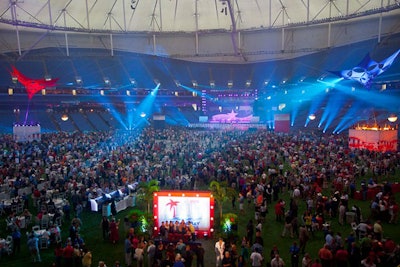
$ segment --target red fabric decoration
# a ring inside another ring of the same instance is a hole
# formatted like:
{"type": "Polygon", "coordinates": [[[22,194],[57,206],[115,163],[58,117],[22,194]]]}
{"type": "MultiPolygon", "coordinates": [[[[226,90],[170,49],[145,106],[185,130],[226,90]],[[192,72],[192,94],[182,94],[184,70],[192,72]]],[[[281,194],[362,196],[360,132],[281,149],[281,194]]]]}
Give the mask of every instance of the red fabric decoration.
{"type": "Polygon", "coordinates": [[[40,91],[45,88],[52,87],[54,87],[59,79],[59,78],[52,79],[48,80],[42,79],[34,79],[27,77],[24,75],[13,66],[12,65],[12,70],[11,74],[12,76],[17,78],[20,83],[24,86],[27,92],[29,101],[38,91],[40,91]]]}

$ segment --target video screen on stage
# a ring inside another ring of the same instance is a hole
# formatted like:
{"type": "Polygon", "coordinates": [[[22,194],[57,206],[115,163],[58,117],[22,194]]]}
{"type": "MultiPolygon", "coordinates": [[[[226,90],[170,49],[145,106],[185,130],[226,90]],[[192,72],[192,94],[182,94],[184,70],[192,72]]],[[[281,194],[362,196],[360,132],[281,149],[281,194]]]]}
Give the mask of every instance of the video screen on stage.
{"type": "Polygon", "coordinates": [[[213,231],[214,211],[214,199],[212,196],[211,192],[201,191],[162,191],[154,193],[154,216],[155,230],[158,234],[158,229],[162,222],[176,221],[181,222],[183,219],[187,224],[190,220],[194,226],[198,234],[204,236],[211,236],[213,231]]]}

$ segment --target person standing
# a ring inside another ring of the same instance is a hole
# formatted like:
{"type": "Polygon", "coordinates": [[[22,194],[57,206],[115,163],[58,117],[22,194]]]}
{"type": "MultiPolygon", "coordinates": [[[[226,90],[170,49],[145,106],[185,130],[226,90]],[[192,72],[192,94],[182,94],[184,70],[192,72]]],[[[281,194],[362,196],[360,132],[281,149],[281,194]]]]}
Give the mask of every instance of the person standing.
{"type": "Polygon", "coordinates": [[[81,214],[83,211],[83,206],[81,202],[78,202],[78,203],[75,208],[76,216],[77,218],[81,218],[81,214]]]}
{"type": "Polygon", "coordinates": [[[243,194],[241,193],[239,193],[239,210],[241,214],[244,214],[244,206],[245,198],[243,194]]]}
{"type": "Polygon", "coordinates": [[[197,246],[196,251],[195,249],[196,257],[196,267],[204,267],[204,256],[205,252],[204,248],[203,248],[201,243],[200,242],[197,246]]]}
{"type": "Polygon", "coordinates": [[[82,264],[83,267],[91,267],[92,261],[92,255],[91,251],[85,248],[83,251],[82,264]]]}
{"type": "Polygon", "coordinates": [[[250,257],[251,265],[253,267],[261,267],[262,265],[263,258],[261,254],[260,253],[258,248],[257,248],[251,253],[250,257]]]}
{"type": "Polygon", "coordinates": [[[336,250],[335,256],[335,260],[337,267],[347,267],[348,265],[347,263],[349,259],[349,254],[347,250],[342,246],[341,245],[337,251],[336,250]]]}
{"type": "Polygon", "coordinates": [[[302,254],[306,253],[305,252],[306,245],[309,239],[309,233],[305,225],[301,225],[299,229],[299,243],[300,249],[302,254]]]}
{"type": "Polygon", "coordinates": [[[224,256],[225,246],[225,242],[224,242],[222,237],[220,237],[218,241],[217,241],[215,245],[216,261],[216,265],[217,267],[221,267],[222,265],[222,260],[224,256]]]}
{"type": "Polygon", "coordinates": [[[373,226],[373,230],[375,239],[379,241],[381,241],[382,240],[383,230],[381,223],[380,219],[379,221],[378,219],[373,226]]]}
{"type": "Polygon", "coordinates": [[[117,214],[116,205],[116,203],[114,199],[113,199],[112,199],[110,207],[111,213],[114,218],[117,214]]]}
{"type": "Polygon", "coordinates": [[[103,239],[106,240],[109,238],[110,223],[107,217],[108,216],[103,216],[101,223],[101,224],[103,239]]]}
{"type": "Polygon", "coordinates": [[[247,234],[246,235],[247,239],[252,246],[253,242],[254,228],[254,226],[253,221],[250,219],[247,224],[246,227],[247,234]]]}
{"type": "Polygon", "coordinates": [[[153,267],[155,260],[156,247],[153,240],[150,240],[147,249],[147,259],[148,267],[153,267]]]}
{"type": "Polygon", "coordinates": [[[73,266],[74,248],[72,246],[71,241],[68,241],[66,246],[63,251],[63,255],[65,266],[73,266]]]}
{"type": "Polygon", "coordinates": [[[116,221],[115,218],[112,218],[110,225],[110,239],[113,244],[115,244],[119,239],[119,226],[120,220],[116,221]]]}
{"type": "Polygon", "coordinates": [[[125,263],[127,267],[131,267],[132,265],[132,253],[133,247],[132,249],[132,244],[129,237],[130,237],[128,232],[126,235],[126,237],[124,243],[124,247],[125,263]]]}
{"type": "Polygon", "coordinates": [[[12,233],[13,245],[13,255],[15,255],[20,252],[21,248],[21,233],[18,227],[15,227],[12,233]]]}
{"type": "Polygon", "coordinates": [[[137,263],[137,267],[143,267],[144,256],[144,245],[141,241],[138,246],[135,250],[134,255],[135,260],[136,258],[137,263]]]}
{"type": "Polygon", "coordinates": [[[300,249],[296,242],[293,242],[293,243],[290,248],[289,251],[291,255],[291,266],[294,267],[298,267],[299,265],[299,257],[300,249]]]}
{"type": "Polygon", "coordinates": [[[183,255],[184,261],[184,266],[186,267],[190,267],[192,266],[193,258],[193,251],[191,249],[190,245],[188,245],[185,247],[185,251],[183,255]]]}
{"type": "MultiPolygon", "coordinates": [[[[224,257],[222,261],[222,267],[232,267],[234,266],[232,262],[233,260],[231,256],[229,251],[227,249],[224,253],[224,257]]],[[[190,265],[186,266],[185,264],[185,267],[187,267],[190,265]]]]}
{"type": "Polygon", "coordinates": [[[312,263],[311,267],[322,267],[322,264],[321,264],[319,259],[317,257],[313,263],[312,263]]]}
{"type": "Polygon", "coordinates": [[[322,267],[331,267],[332,262],[333,258],[333,254],[332,253],[329,249],[329,245],[327,244],[326,244],[319,250],[318,254],[319,258],[320,258],[322,267]]]}
{"type": "MultiPolygon", "coordinates": [[[[54,250],[55,259],[56,267],[61,267],[62,265],[63,249],[61,244],[60,242],[56,244],[56,248],[54,250]]],[[[89,266],[85,266],[83,267],[87,267],[89,266]]]]}
{"type": "Polygon", "coordinates": [[[285,265],[285,263],[282,258],[280,258],[279,254],[275,254],[275,256],[271,261],[271,267],[284,267],[285,265]]]}
{"type": "Polygon", "coordinates": [[[178,252],[177,255],[175,257],[175,261],[173,265],[173,267],[184,267],[184,263],[182,262],[182,258],[180,254],[178,252]]]}
{"type": "Polygon", "coordinates": [[[285,221],[284,227],[282,232],[281,237],[285,237],[287,233],[290,234],[290,237],[293,238],[293,227],[292,222],[293,218],[290,212],[288,211],[285,216],[284,222],[285,221]]]}
{"type": "Polygon", "coordinates": [[[302,261],[302,267],[311,267],[312,263],[312,259],[309,254],[310,253],[305,253],[303,258],[302,261]]]}
{"type": "Polygon", "coordinates": [[[30,252],[31,256],[33,262],[41,262],[41,258],[38,243],[39,241],[37,237],[32,234],[31,234],[28,239],[27,244],[28,248],[30,252]]]}

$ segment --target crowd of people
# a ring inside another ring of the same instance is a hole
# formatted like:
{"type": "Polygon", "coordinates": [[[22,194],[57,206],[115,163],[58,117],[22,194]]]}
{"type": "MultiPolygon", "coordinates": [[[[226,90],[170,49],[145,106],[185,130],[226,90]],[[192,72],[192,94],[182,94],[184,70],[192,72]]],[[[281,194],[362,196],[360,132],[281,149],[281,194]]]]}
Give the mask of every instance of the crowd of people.
{"type": "MultiPolygon", "coordinates": [[[[43,134],[40,142],[15,143],[10,135],[4,135],[0,144],[0,189],[7,193],[9,198],[26,203],[27,197],[32,197],[37,212],[36,219],[42,213],[56,214],[71,222],[70,214],[76,214],[70,225],[69,239],[61,247],[56,261],[57,267],[66,250],[72,256],[77,254],[83,259],[92,252],[85,247],[79,232],[81,223],[80,214],[85,208],[89,209],[88,201],[123,187],[129,192],[127,185],[157,179],[161,188],[195,190],[208,185],[212,180],[225,181],[238,192],[240,212],[246,199],[255,205],[255,225],[250,221],[247,227],[248,234],[240,247],[244,250],[249,249],[248,257],[231,245],[227,245],[216,260],[218,266],[260,266],[258,262],[267,262],[273,266],[281,266],[284,260],[275,252],[268,261],[262,253],[262,224],[268,207],[274,207],[277,223],[283,223],[282,235],[299,239],[299,250],[294,247],[291,262],[300,262],[304,266],[328,266],[324,250],[306,265],[307,259],[300,259],[301,252],[306,257],[308,236],[317,231],[324,231],[325,236],[332,235],[326,218],[336,218],[343,224],[346,211],[354,211],[356,224],[365,223],[371,226],[363,238],[370,238],[370,253],[357,255],[353,266],[370,266],[386,260],[397,245],[389,253],[383,250],[388,239],[378,234],[379,230],[374,221],[382,220],[388,223],[398,223],[398,205],[394,196],[391,183],[382,181],[382,177],[396,173],[400,165],[400,154],[347,149],[347,137],[340,135],[326,135],[309,132],[290,134],[279,134],[263,130],[251,131],[206,131],[199,129],[177,128],[155,129],[149,127],[140,132],[126,131],[82,133],[59,133],[43,134]],[[367,191],[372,188],[382,188],[371,202],[371,217],[362,219],[358,207],[348,207],[348,199],[353,197],[357,191],[361,192],[363,199],[367,201],[367,191]],[[54,208],[52,201],[55,195],[65,198],[62,209],[54,208]],[[298,206],[305,204],[307,208],[305,214],[298,214],[298,206]],[[290,194],[290,203],[284,203],[283,194],[290,194]],[[374,251],[376,242],[382,245],[382,251],[374,251]]],[[[135,256],[137,248],[142,256],[146,254],[150,241],[141,240],[132,248],[134,234],[127,232],[131,247],[126,243],[125,252],[135,256]]],[[[337,233],[332,240],[337,240],[332,244],[324,241],[321,249],[327,249],[333,256],[328,256],[330,265],[346,243],[337,239],[337,233]]],[[[168,258],[169,265],[184,260],[187,252],[166,247],[161,248],[168,258]]],[[[102,236],[112,239],[113,244],[120,239],[110,228],[118,228],[118,221],[111,221],[102,236]]],[[[0,205],[1,211],[9,215],[14,213],[13,205],[0,205]]],[[[356,250],[351,242],[347,247],[348,257],[354,254],[356,250]]],[[[125,264],[129,266],[134,257],[125,255],[125,264]]],[[[146,261],[163,266],[164,259],[146,261]]],[[[186,246],[192,254],[197,254],[197,248],[186,246]]]]}

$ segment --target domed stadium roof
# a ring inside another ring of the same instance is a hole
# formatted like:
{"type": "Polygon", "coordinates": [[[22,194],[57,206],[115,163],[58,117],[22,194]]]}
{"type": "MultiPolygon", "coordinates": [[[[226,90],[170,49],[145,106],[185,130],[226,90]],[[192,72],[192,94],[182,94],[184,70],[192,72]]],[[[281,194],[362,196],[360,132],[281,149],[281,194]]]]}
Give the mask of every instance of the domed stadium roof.
{"type": "Polygon", "coordinates": [[[14,25],[18,22],[26,26],[33,27],[55,29],[67,29],[77,31],[104,31],[127,32],[191,32],[215,30],[240,30],[257,29],[286,26],[302,23],[318,23],[330,20],[338,20],[364,16],[376,13],[387,12],[398,8],[399,1],[395,0],[384,1],[370,0],[85,0],[38,0],[34,1],[20,0],[0,1],[0,22],[14,25]]]}
{"type": "Polygon", "coordinates": [[[238,63],[268,61],[294,58],[332,48],[373,39],[379,43],[384,39],[400,32],[397,22],[400,15],[400,0],[381,1],[373,0],[56,0],[8,0],[0,2],[0,43],[0,53],[18,52],[20,56],[34,49],[53,47],[65,49],[65,53],[69,55],[69,48],[102,49],[110,50],[111,56],[115,50],[202,62],[227,62],[238,63]]]}

